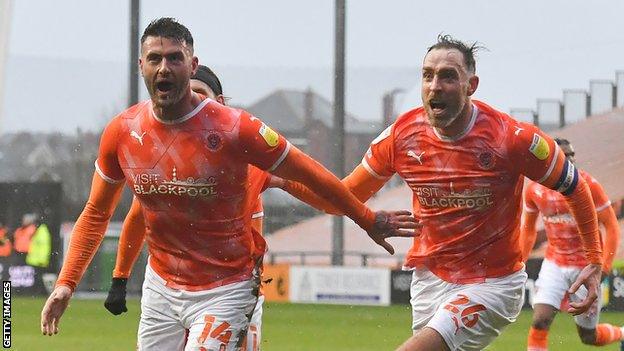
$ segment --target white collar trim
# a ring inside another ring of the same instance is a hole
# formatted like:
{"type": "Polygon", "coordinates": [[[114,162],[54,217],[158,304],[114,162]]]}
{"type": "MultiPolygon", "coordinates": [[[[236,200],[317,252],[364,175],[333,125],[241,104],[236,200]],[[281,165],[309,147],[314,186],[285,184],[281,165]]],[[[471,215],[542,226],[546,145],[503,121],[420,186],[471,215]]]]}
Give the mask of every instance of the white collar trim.
{"type": "Polygon", "coordinates": [[[193,117],[202,109],[212,100],[206,97],[197,107],[195,107],[192,111],[181,117],[174,120],[164,120],[155,115],[153,108],[153,105],[150,105],[150,109],[154,118],[159,122],[168,125],[173,125],[182,123],[188,120],[193,117]]]}
{"type": "Polygon", "coordinates": [[[476,105],[472,104],[473,108],[473,110],[469,124],[466,127],[462,132],[457,135],[453,137],[448,137],[443,135],[439,133],[437,128],[433,127],[434,134],[441,140],[447,142],[454,142],[462,138],[470,132],[474,125],[476,121],[479,111],[476,105]]]}

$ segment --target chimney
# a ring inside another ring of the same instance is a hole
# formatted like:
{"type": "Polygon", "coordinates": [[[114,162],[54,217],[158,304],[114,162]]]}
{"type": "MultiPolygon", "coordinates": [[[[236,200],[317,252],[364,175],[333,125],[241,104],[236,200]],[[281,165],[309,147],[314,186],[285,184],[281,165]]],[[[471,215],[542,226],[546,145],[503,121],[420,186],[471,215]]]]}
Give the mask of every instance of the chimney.
{"type": "Polygon", "coordinates": [[[383,95],[382,102],[382,107],[383,111],[382,120],[383,126],[382,124],[382,129],[384,129],[392,123],[393,115],[394,111],[393,110],[393,94],[391,93],[387,93],[383,95]]]}
{"type": "Polygon", "coordinates": [[[307,127],[308,123],[312,121],[313,118],[314,106],[313,98],[314,100],[314,94],[311,88],[312,87],[308,87],[304,93],[304,122],[307,127]]]}

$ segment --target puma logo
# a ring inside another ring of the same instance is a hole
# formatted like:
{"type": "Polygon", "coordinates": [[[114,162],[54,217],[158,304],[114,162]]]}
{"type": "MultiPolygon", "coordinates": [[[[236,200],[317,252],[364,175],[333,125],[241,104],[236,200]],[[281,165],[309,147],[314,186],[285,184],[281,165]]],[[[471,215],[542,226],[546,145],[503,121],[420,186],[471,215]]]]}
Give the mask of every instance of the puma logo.
{"type": "Polygon", "coordinates": [[[136,131],[131,131],[130,134],[130,136],[137,139],[141,146],[142,144],[143,146],[143,138],[146,133],[147,132],[143,132],[140,136],[136,131]]]}
{"type": "Polygon", "coordinates": [[[421,152],[418,156],[415,152],[411,150],[410,150],[407,152],[407,156],[415,158],[419,163],[421,165],[422,165],[422,161],[421,159],[425,152],[421,152]]]}
{"type": "Polygon", "coordinates": [[[518,136],[521,131],[525,129],[523,128],[521,128],[517,126],[515,126],[516,130],[514,134],[517,136],[518,136]]]}

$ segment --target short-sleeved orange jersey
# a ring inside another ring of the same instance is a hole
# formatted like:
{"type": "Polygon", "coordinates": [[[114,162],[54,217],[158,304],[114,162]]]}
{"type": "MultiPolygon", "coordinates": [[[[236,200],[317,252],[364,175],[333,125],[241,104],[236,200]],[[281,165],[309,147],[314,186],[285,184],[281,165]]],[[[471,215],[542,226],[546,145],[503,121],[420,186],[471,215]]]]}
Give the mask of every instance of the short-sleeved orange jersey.
{"type": "Polygon", "coordinates": [[[374,176],[385,179],[397,172],[413,191],[413,213],[424,227],[420,236],[415,238],[405,262],[406,267],[425,266],[439,277],[449,282],[460,283],[480,282],[486,278],[507,275],[522,268],[519,240],[523,175],[565,192],[572,192],[578,182],[578,174],[552,139],[532,125],[521,123],[481,102],[473,100],[473,113],[467,129],[452,139],[442,136],[429,124],[426,113],[422,107],[407,112],[373,141],[361,164],[374,176]]]}
{"type": "MultiPolygon", "coordinates": [[[[578,232],[577,224],[569,209],[564,197],[558,192],[547,188],[534,182],[528,182],[524,190],[524,209],[528,212],[541,212],[548,241],[546,253],[546,258],[562,266],[570,266],[583,267],[588,264],[578,232]]],[[[597,180],[586,172],[580,171],[579,173],[588,184],[597,212],[608,208],[611,204],[604,190],[597,180]]]]}
{"type": "Polygon", "coordinates": [[[290,145],[285,139],[256,118],[243,111],[227,107],[206,98],[189,114],[172,122],[159,120],[153,113],[150,101],[139,103],[113,119],[104,131],[95,170],[106,180],[112,182],[126,181],[141,204],[147,229],[147,238],[151,267],[172,287],[191,291],[210,288],[250,278],[256,250],[250,225],[248,163],[266,170],[275,169],[287,155],[290,145]]]}

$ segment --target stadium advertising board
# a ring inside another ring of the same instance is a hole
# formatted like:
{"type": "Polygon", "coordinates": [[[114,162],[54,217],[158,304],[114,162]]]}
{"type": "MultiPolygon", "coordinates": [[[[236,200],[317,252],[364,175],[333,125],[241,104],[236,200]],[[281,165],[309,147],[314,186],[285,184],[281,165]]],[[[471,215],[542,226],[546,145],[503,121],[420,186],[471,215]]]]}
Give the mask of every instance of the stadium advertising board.
{"type": "Polygon", "coordinates": [[[391,270],[391,277],[390,287],[391,289],[390,294],[391,304],[410,304],[410,289],[413,271],[395,270],[391,270]]]}
{"type": "Polygon", "coordinates": [[[360,268],[292,266],[290,270],[290,302],[309,303],[347,304],[368,305],[390,305],[390,270],[381,268],[360,268]]]}
{"type": "Polygon", "coordinates": [[[624,272],[619,269],[613,269],[613,274],[609,276],[607,281],[609,283],[606,287],[607,292],[605,295],[605,287],[603,283],[603,304],[605,299],[608,301],[606,301],[607,309],[611,311],[624,311],[624,272]]]}

